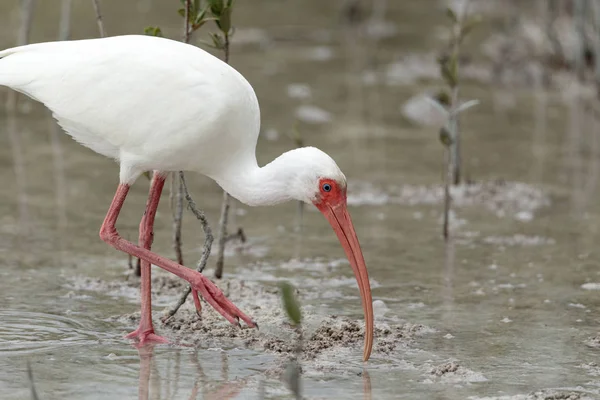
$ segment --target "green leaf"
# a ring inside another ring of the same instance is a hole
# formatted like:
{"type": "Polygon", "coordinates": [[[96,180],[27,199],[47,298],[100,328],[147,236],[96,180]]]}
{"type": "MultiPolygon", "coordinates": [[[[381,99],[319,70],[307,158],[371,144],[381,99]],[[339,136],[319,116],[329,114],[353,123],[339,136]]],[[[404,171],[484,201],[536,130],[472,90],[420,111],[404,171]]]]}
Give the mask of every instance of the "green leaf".
{"type": "Polygon", "coordinates": [[[442,77],[447,84],[451,87],[455,87],[456,83],[453,76],[450,71],[448,67],[448,63],[445,63],[440,65],[440,72],[442,77]]]}
{"type": "Polygon", "coordinates": [[[222,49],[215,47],[215,45],[203,40],[198,40],[199,43],[210,48],[216,49],[218,50],[222,50],[222,49]]]}
{"type": "Polygon", "coordinates": [[[449,106],[451,102],[451,98],[449,93],[446,90],[442,89],[436,94],[435,98],[440,104],[445,106],[449,106]]]}
{"type": "Polygon", "coordinates": [[[163,36],[161,29],[158,27],[146,27],[144,30],[144,34],[150,36],[164,37],[163,36]]]}
{"type": "Polygon", "coordinates": [[[185,8],[180,9],[178,10],[178,14],[182,17],[185,17],[185,8]]]}
{"type": "Polygon", "coordinates": [[[450,83],[452,87],[456,86],[458,82],[458,61],[457,56],[456,54],[452,54],[449,60],[449,65],[448,67],[452,80],[450,83]]]}
{"type": "Polygon", "coordinates": [[[454,24],[458,23],[458,18],[455,12],[451,7],[447,7],[446,10],[446,14],[449,18],[454,24]]]}
{"type": "Polygon", "coordinates": [[[458,82],[458,66],[456,54],[452,54],[448,57],[439,58],[438,62],[440,63],[440,72],[442,77],[451,88],[455,87],[458,82]]]}
{"type": "Polygon", "coordinates": [[[442,117],[446,120],[448,119],[450,114],[449,113],[446,107],[435,98],[427,97],[425,97],[425,100],[433,107],[434,107],[441,117],[442,117]]]}
{"type": "Polygon", "coordinates": [[[294,293],[294,289],[292,285],[286,282],[282,282],[280,285],[281,294],[284,307],[289,318],[292,321],[293,325],[299,325],[302,317],[299,305],[295,297],[294,293]]]}
{"type": "Polygon", "coordinates": [[[193,24],[196,25],[198,25],[198,27],[202,26],[206,21],[205,22],[205,17],[208,10],[206,9],[205,9],[200,12],[197,15],[193,24]]]}
{"type": "Polygon", "coordinates": [[[460,40],[461,40],[469,34],[473,29],[479,25],[482,21],[481,17],[478,15],[469,18],[461,27],[459,36],[460,40]]]}
{"type": "Polygon", "coordinates": [[[444,146],[449,147],[453,142],[452,136],[450,132],[447,128],[446,126],[445,126],[440,129],[439,136],[439,138],[441,142],[444,146]]]}
{"type": "Polygon", "coordinates": [[[470,108],[471,108],[479,104],[480,102],[479,100],[475,99],[474,100],[470,100],[463,103],[459,106],[458,106],[454,112],[454,113],[458,115],[458,114],[463,112],[470,108]]]}
{"type": "Polygon", "coordinates": [[[224,34],[228,34],[230,32],[231,28],[231,18],[232,8],[230,7],[225,7],[223,10],[221,15],[217,23],[218,26],[224,34]]]}
{"type": "Polygon", "coordinates": [[[216,33],[210,33],[210,35],[213,41],[215,48],[220,49],[224,49],[224,40],[220,34],[216,33]]]}
{"type": "Polygon", "coordinates": [[[193,2],[193,6],[194,14],[198,13],[198,12],[200,9],[200,0],[194,0],[193,2]]]}
{"type": "Polygon", "coordinates": [[[220,17],[222,12],[224,8],[224,4],[223,0],[207,0],[209,4],[211,11],[212,14],[217,17],[220,17]]]}

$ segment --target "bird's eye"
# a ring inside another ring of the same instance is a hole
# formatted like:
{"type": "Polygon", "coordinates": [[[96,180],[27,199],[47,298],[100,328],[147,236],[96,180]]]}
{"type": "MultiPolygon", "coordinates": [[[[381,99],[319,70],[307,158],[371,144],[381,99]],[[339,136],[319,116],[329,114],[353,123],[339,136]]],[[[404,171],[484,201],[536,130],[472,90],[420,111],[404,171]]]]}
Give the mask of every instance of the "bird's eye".
{"type": "Polygon", "coordinates": [[[332,188],[330,184],[326,183],[322,186],[323,191],[328,192],[330,192],[332,188]]]}

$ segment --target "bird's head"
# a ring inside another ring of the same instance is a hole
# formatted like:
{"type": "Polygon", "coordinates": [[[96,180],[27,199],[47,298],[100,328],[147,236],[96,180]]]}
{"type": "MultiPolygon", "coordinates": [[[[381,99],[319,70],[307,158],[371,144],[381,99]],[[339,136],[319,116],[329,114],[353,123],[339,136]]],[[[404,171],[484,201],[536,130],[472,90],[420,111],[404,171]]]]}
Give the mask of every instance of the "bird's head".
{"type": "Polygon", "coordinates": [[[360,245],[349,213],[347,209],[346,178],[332,158],[320,150],[310,147],[305,147],[288,152],[289,159],[294,159],[294,172],[289,181],[290,182],[289,191],[294,199],[314,204],[330,223],[338,238],[344,250],[354,272],[359,288],[365,315],[365,338],[364,361],[370,357],[373,339],[373,315],[371,290],[366,266],[360,245]]]}

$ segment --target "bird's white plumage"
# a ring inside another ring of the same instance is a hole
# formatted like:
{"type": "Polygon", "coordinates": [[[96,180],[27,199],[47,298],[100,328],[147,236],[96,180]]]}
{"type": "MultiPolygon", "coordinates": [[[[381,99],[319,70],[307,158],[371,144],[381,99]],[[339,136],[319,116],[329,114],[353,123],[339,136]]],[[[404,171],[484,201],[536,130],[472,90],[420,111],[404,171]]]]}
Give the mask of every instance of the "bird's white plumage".
{"type": "Polygon", "coordinates": [[[345,183],[345,178],[333,160],[326,154],[316,148],[304,148],[287,152],[265,167],[259,168],[256,161],[255,150],[260,127],[260,110],[254,90],[244,77],[224,62],[197,47],[162,38],[132,35],[97,39],[34,44],[0,51],[0,84],[15,89],[46,105],[66,132],[79,142],[97,152],[121,162],[121,182],[131,184],[143,172],[148,170],[171,171],[182,170],[199,172],[214,179],[233,196],[250,205],[272,204],[291,199],[311,201],[318,190],[318,178],[327,177],[345,183]]]}

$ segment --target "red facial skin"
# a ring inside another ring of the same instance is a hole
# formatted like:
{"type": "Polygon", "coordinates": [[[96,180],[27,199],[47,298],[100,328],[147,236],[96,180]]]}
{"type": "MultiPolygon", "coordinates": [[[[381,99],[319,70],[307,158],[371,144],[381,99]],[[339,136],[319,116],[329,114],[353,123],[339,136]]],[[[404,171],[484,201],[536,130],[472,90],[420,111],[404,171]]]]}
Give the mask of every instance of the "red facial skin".
{"type": "Polygon", "coordinates": [[[374,326],[371,289],[366,266],[362,252],[350,215],[347,210],[347,206],[346,187],[333,180],[324,178],[319,180],[319,192],[314,202],[314,204],[330,223],[338,238],[344,250],[354,272],[360,292],[366,321],[365,330],[365,344],[363,358],[364,362],[368,360],[372,350],[374,326]],[[330,185],[331,190],[327,192],[323,189],[326,184],[330,185]]]}

